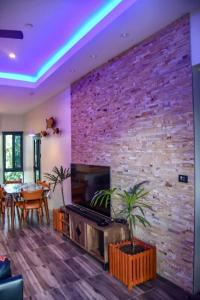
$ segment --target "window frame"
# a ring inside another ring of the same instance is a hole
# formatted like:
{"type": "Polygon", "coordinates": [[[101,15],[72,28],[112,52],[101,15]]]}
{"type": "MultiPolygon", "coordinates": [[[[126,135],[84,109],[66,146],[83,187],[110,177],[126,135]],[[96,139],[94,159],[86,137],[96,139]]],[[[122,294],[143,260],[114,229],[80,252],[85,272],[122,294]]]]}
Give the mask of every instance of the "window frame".
{"type": "Polygon", "coordinates": [[[34,181],[37,182],[37,180],[42,180],[41,179],[41,139],[40,135],[37,135],[33,137],[33,160],[34,176],[34,181]],[[39,178],[37,179],[36,172],[38,171],[39,173],[39,178]],[[37,151],[37,159],[35,161],[35,157],[37,151]],[[36,149],[37,147],[37,150],[36,149]]]}
{"type": "Polygon", "coordinates": [[[3,154],[3,178],[5,183],[5,173],[8,172],[22,172],[24,178],[23,158],[23,132],[21,131],[3,131],[2,134],[3,140],[2,144],[3,154]],[[12,135],[12,168],[6,168],[6,136],[8,135],[12,135]],[[16,165],[15,156],[15,136],[20,136],[21,141],[20,146],[20,168],[15,166],[16,165]]]}

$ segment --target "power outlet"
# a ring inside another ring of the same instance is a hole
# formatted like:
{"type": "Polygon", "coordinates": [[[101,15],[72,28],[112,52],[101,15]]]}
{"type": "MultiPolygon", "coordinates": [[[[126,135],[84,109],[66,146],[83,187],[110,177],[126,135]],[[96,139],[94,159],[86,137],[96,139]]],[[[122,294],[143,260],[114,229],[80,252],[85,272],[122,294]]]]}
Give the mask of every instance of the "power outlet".
{"type": "Polygon", "coordinates": [[[179,182],[186,183],[188,183],[188,176],[186,175],[179,175],[178,178],[179,182]]]}

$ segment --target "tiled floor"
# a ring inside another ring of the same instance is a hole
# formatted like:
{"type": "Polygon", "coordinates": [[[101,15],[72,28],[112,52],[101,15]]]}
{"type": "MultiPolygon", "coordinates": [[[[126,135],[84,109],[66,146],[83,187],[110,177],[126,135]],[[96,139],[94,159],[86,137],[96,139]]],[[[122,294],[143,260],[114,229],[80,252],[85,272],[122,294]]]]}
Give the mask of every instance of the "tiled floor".
{"type": "Polygon", "coordinates": [[[102,269],[101,265],[82,250],[52,230],[52,228],[44,225],[40,227],[32,224],[24,227],[13,232],[1,226],[0,235],[0,254],[8,256],[12,262],[12,269],[14,274],[22,274],[24,278],[24,299],[50,300],[54,299],[59,300],[65,299],[76,300],[129,300],[133,299],[142,300],[181,300],[188,299],[188,294],[183,291],[171,283],[159,277],[154,281],[150,281],[134,288],[129,292],[126,287],[119,282],[102,269]]]}

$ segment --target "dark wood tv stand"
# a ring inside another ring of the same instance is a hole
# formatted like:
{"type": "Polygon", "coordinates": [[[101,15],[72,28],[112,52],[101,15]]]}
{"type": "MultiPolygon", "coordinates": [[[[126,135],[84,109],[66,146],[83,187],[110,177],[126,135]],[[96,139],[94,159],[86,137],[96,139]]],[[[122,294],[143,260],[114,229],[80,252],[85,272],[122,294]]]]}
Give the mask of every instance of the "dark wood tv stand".
{"type": "Polygon", "coordinates": [[[84,249],[103,264],[105,270],[108,266],[108,247],[109,243],[114,243],[123,240],[127,239],[127,226],[125,225],[113,222],[106,226],[102,227],[103,226],[98,226],[96,222],[90,220],[86,217],[79,214],[67,208],[66,208],[62,222],[62,232],[65,236],[71,240],[79,246],[84,249]]]}

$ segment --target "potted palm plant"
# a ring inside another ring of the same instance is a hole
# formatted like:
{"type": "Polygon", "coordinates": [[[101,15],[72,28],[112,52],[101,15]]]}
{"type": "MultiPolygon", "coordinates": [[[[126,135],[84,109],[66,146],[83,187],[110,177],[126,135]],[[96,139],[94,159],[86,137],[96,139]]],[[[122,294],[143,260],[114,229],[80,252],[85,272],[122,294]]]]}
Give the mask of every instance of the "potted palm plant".
{"type": "Polygon", "coordinates": [[[59,168],[55,166],[52,171],[52,174],[48,173],[46,173],[44,174],[45,178],[49,180],[50,184],[50,186],[53,186],[52,190],[54,192],[57,185],[60,185],[62,201],[63,203],[63,207],[61,212],[61,209],[54,209],[53,213],[53,217],[54,229],[60,231],[62,231],[62,222],[64,217],[64,213],[66,208],[66,205],[64,195],[64,181],[68,179],[71,175],[69,168],[68,169],[61,166],[59,168]]]}
{"type": "MultiPolygon", "coordinates": [[[[152,207],[144,201],[145,196],[150,192],[145,191],[144,185],[148,182],[146,180],[134,185],[130,190],[126,191],[127,190],[122,191],[115,188],[107,190],[101,190],[95,194],[90,205],[103,205],[108,206],[111,196],[117,195],[121,200],[122,206],[117,214],[114,212],[114,216],[126,221],[128,224],[129,241],[122,241],[116,244],[112,244],[109,246],[110,260],[109,262],[110,266],[110,273],[125,283],[130,288],[136,284],[141,283],[145,280],[155,277],[156,271],[156,262],[155,264],[156,256],[155,247],[149,245],[135,238],[134,237],[134,230],[137,223],[141,223],[144,227],[151,226],[145,215],[146,210],[152,210],[152,207]],[[136,264],[132,264],[134,260],[136,264]]],[[[113,212],[114,210],[112,205],[111,205],[113,212]]]]}
{"type": "Polygon", "coordinates": [[[45,172],[44,177],[50,181],[50,185],[54,186],[53,187],[53,192],[54,192],[57,185],[60,185],[61,191],[62,200],[64,208],[65,208],[66,202],[65,204],[64,193],[64,184],[63,186],[64,181],[68,179],[71,175],[69,168],[68,169],[63,167],[64,166],[60,166],[60,168],[59,168],[55,166],[52,171],[52,174],[48,173],[46,173],[45,172]]]}

